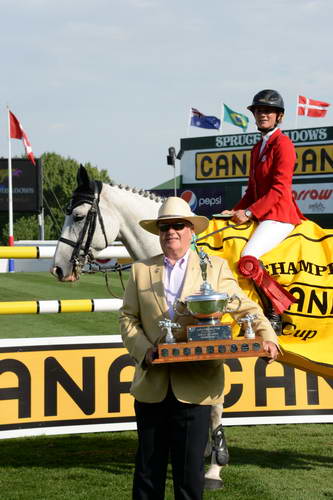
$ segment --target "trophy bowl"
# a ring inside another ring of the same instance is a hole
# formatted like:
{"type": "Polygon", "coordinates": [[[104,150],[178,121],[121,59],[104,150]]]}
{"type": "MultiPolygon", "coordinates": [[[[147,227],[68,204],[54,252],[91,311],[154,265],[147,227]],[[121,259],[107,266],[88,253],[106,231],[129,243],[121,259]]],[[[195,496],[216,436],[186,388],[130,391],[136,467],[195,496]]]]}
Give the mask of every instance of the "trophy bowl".
{"type": "MultiPolygon", "coordinates": [[[[214,325],[220,322],[222,315],[229,312],[234,312],[239,309],[241,302],[240,298],[236,295],[229,296],[227,293],[214,291],[209,283],[205,282],[201,285],[200,292],[186,297],[183,304],[185,305],[185,314],[190,315],[200,323],[214,325]],[[234,301],[238,301],[238,306],[234,309],[230,309],[229,304],[234,301]]],[[[177,306],[179,301],[175,303],[175,311],[181,314],[177,306]]]]}
{"type": "Polygon", "coordinates": [[[210,295],[206,295],[199,293],[186,297],[185,302],[187,309],[192,316],[201,322],[214,324],[218,322],[224,313],[227,312],[227,306],[231,298],[225,293],[215,293],[210,295]]]}

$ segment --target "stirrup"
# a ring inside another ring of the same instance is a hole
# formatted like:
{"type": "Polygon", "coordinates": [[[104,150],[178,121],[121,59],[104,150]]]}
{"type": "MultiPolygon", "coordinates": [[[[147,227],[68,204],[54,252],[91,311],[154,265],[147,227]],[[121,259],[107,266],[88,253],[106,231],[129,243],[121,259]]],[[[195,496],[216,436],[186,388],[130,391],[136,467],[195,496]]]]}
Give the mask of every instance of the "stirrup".
{"type": "Polygon", "coordinates": [[[214,453],[216,462],[219,466],[223,466],[228,464],[229,460],[229,453],[222,425],[221,423],[212,433],[212,453],[214,453]]]}

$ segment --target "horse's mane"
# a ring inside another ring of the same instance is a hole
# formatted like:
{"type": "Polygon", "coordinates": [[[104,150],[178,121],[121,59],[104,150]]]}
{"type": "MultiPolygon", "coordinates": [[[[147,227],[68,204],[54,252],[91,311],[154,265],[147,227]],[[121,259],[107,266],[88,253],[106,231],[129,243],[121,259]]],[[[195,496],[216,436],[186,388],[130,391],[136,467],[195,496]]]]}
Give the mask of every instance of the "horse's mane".
{"type": "Polygon", "coordinates": [[[132,192],[132,193],[137,194],[145,198],[151,198],[149,199],[156,201],[154,202],[159,202],[164,201],[165,197],[160,196],[148,190],[141,189],[134,187],[130,187],[129,185],[117,184],[115,181],[111,180],[110,185],[110,186],[119,188],[119,189],[132,192]]]}

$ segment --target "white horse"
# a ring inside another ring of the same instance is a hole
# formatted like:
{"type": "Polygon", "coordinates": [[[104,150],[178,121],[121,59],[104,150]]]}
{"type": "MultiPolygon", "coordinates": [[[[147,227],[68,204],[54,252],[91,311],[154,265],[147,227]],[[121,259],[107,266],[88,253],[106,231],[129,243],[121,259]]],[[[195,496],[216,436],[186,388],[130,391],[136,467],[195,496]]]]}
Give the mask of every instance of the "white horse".
{"type": "MultiPolygon", "coordinates": [[[[85,169],[81,165],[77,177],[78,185],[73,195],[56,249],[51,273],[63,282],[74,281],[78,279],[82,268],[87,259],[95,259],[98,253],[117,239],[121,241],[127,249],[133,260],[143,259],[162,253],[158,237],[147,232],[138,224],[139,220],[157,217],[158,211],[162,203],[162,199],[153,194],[143,190],[132,189],[127,186],[103,184],[97,181],[91,181],[85,169]]],[[[225,443],[221,421],[223,406],[212,406],[211,419],[211,432],[212,438],[207,447],[207,455],[211,453],[211,464],[205,476],[205,488],[210,489],[218,489],[224,486],[220,477],[221,467],[217,461],[224,465],[228,462],[228,451],[225,443]]]]}

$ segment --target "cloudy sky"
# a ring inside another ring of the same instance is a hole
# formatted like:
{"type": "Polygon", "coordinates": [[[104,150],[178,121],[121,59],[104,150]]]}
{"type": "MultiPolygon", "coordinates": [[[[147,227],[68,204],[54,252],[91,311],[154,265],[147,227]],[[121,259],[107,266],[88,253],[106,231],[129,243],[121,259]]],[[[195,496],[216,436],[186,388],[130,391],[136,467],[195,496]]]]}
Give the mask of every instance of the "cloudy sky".
{"type": "MultiPolygon", "coordinates": [[[[1,14],[0,47],[1,60],[0,97],[0,156],[8,157],[6,105],[17,115],[29,137],[36,155],[52,151],[81,162],[90,162],[100,168],[106,169],[115,181],[145,188],[152,187],[172,177],[172,168],[166,165],[167,148],[173,144],[179,150],[180,138],[187,136],[189,110],[192,105],[205,114],[219,116],[223,102],[233,109],[247,114],[246,108],[257,91],[267,87],[279,90],[285,99],[286,113],[284,128],[295,128],[296,94],[333,103],[332,36],[333,0],[205,0],[0,0],[1,14]]],[[[324,119],[298,118],[298,127],[333,125],[333,108],[324,119]]],[[[190,127],[190,136],[212,135],[212,132],[190,127]]],[[[21,141],[13,141],[13,154],[23,153],[21,141]]],[[[226,124],[221,133],[237,133],[242,130],[226,124]]],[[[249,131],[255,130],[252,117],[249,131]]]]}

